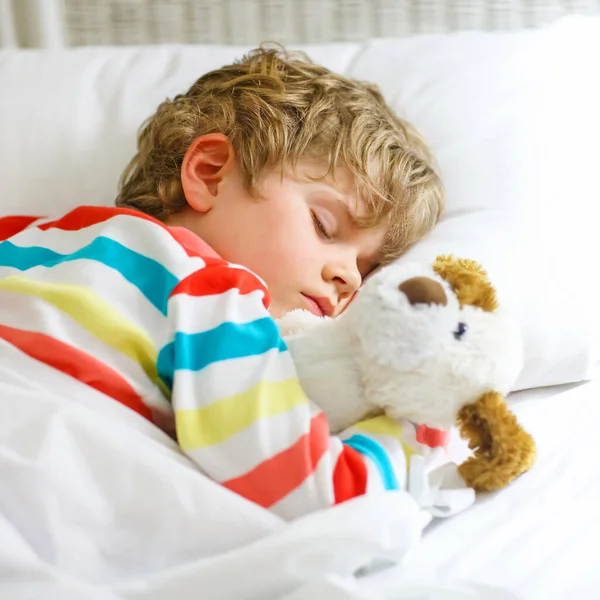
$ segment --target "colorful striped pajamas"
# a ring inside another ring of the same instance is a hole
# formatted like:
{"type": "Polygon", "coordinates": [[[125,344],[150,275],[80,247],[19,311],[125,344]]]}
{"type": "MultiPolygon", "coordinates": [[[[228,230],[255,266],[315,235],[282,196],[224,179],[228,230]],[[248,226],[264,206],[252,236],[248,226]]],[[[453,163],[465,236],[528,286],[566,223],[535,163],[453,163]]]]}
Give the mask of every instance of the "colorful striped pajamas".
{"type": "Polygon", "coordinates": [[[407,480],[406,453],[401,425],[381,417],[359,424],[339,438],[330,435],[326,416],[306,398],[297,380],[292,359],[268,310],[270,294],[261,280],[245,268],[225,262],[189,231],[168,227],[143,214],[127,209],[80,207],[58,220],[17,217],[0,218],[0,360],[16,354],[31,378],[41,363],[80,383],[83,394],[88,386],[123,404],[176,436],[180,447],[205,475],[244,497],[289,519],[369,492],[403,488],[407,480]]]}

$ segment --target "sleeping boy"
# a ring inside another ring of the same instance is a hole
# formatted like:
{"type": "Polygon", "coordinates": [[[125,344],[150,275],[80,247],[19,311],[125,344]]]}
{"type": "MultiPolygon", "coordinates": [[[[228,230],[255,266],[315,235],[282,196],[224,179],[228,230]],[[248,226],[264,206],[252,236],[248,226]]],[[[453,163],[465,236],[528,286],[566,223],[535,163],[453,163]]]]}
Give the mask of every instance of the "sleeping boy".
{"type": "Polygon", "coordinates": [[[381,451],[367,452],[331,435],[325,415],[304,395],[275,319],[298,307],[331,317],[339,316],[369,273],[396,258],[435,226],[443,207],[443,190],[426,145],[416,131],[392,112],[375,86],[337,75],[299,55],[261,48],[232,64],[202,76],[184,93],[164,102],[140,130],[137,153],[125,170],[115,207],[79,207],[61,218],[9,217],[0,220],[0,361],[9,360],[23,373],[33,373],[39,362],[124,404],[175,437],[182,450],[207,477],[288,519],[364,494],[389,489],[382,472],[401,468],[394,453],[371,441],[381,451]]]}

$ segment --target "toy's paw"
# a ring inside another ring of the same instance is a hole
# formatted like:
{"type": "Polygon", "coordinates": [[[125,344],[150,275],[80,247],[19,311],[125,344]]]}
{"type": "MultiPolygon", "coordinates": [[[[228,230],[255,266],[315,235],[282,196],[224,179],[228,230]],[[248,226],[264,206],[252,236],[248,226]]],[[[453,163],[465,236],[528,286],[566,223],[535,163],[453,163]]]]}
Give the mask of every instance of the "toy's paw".
{"type": "Polygon", "coordinates": [[[329,318],[315,315],[309,311],[300,309],[296,309],[288,313],[276,321],[282,337],[287,338],[297,335],[306,331],[325,322],[329,318]]]}
{"type": "Polygon", "coordinates": [[[499,490],[530,469],[536,459],[536,446],[532,437],[521,427],[513,413],[509,411],[506,403],[502,396],[495,392],[489,392],[473,404],[466,406],[459,412],[458,420],[462,437],[469,441],[469,446],[475,454],[459,466],[459,471],[466,484],[477,492],[486,492],[499,490]]]}

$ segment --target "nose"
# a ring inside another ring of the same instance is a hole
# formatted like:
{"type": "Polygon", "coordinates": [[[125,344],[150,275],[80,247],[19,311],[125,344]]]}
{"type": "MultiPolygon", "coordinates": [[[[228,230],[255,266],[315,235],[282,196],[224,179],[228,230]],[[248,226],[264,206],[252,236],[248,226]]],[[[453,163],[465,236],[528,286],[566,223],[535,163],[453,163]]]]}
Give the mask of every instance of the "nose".
{"type": "MultiPolygon", "coordinates": [[[[344,260],[333,261],[324,266],[323,271],[323,277],[324,281],[333,285],[335,290],[336,309],[346,301],[350,299],[359,288],[362,282],[362,278],[356,263],[356,256],[354,260],[347,258],[344,260]]],[[[339,312],[339,309],[334,312],[339,312]]]]}

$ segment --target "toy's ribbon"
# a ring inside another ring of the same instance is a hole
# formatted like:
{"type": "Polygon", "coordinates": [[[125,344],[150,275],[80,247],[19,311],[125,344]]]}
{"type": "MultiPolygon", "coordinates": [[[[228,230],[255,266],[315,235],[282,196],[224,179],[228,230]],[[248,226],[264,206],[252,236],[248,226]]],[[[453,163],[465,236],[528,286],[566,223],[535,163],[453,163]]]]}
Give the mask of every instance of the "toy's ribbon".
{"type": "Polygon", "coordinates": [[[450,439],[450,431],[431,428],[425,425],[418,425],[416,433],[416,441],[431,448],[441,447],[447,449],[450,439]]]}

